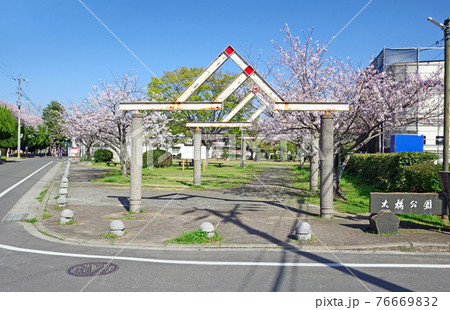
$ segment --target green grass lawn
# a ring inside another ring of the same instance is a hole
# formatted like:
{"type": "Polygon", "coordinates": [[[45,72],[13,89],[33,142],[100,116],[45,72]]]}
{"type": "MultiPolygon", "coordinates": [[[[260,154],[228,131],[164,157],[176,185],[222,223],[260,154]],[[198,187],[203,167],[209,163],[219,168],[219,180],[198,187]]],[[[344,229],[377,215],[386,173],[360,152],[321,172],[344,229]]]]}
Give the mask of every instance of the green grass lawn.
{"type": "MultiPolygon", "coordinates": [[[[266,168],[276,166],[290,166],[296,173],[296,183],[291,185],[299,188],[299,198],[302,202],[306,202],[312,204],[320,205],[319,191],[309,191],[309,168],[307,164],[303,169],[299,169],[297,162],[248,161],[245,169],[241,168],[239,160],[233,161],[222,161],[211,160],[207,170],[202,172],[202,181],[201,186],[193,186],[193,167],[185,168],[184,172],[175,160],[171,167],[163,168],[143,169],[143,187],[171,190],[176,190],[187,186],[191,189],[207,189],[235,187],[250,182],[258,172],[266,168]],[[223,162],[224,166],[219,168],[214,162],[223,162]]],[[[356,178],[344,174],[341,180],[341,187],[347,199],[344,201],[337,199],[334,200],[334,206],[336,210],[343,213],[362,214],[369,212],[369,202],[370,192],[374,192],[378,191],[375,186],[364,184],[356,178]]],[[[401,220],[437,227],[450,227],[450,225],[441,221],[440,216],[418,215],[398,215],[401,220]]],[[[119,185],[123,185],[129,183],[129,177],[121,177],[120,166],[115,167],[109,167],[104,163],[94,163],[92,166],[112,168],[116,171],[109,172],[107,176],[95,182],[119,185]]]]}
{"type": "MultiPolygon", "coordinates": [[[[222,161],[211,160],[206,171],[202,171],[201,178],[201,186],[193,186],[193,167],[187,168],[183,171],[181,166],[176,162],[169,167],[163,168],[143,168],[143,186],[163,188],[170,190],[175,188],[179,188],[187,186],[191,188],[207,189],[235,187],[250,182],[258,172],[267,167],[276,166],[290,166],[295,167],[298,163],[288,162],[277,162],[261,161],[257,162],[251,161],[246,161],[246,168],[240,168],[240,161],[222,161]],[[217,162],[225,163],[221,168],[214,164],[217,162]]],[[[117,166],[114,171],[108,173],[106,177],[98,180],[95,182],[115,184],[125,184],[129,183],[129,176],[123,177],[120,171],[120,166],[117,166]]],[[[104,163],[94,163],[93,166],[102,167],[109,167],[104,163]]]]}
{"type": "MultiPolygon", "coordinates": [[[[338,199],[334,199],[334,206],[337,211],[344,213],[360,214],[369,213],[370,192],[380,192],[375,186],[366,184],[356,178],[344,173],[341,179],[341,188],[345,195],[347,200],[343,201],[338,199]]],[[[305,167],[304,169],[296,169],[296,176],[297,180],[296,184],[303,192],[302,202],[320,205],[320,191],[309,191],[309,167],[305,167]]],[[[403,221],[411,222],[429,226],[442,227],[450,227],[450,224],[441,221],[441,216],[433,215],[405,215],[399,214],[398,217],[403,221]]]]}

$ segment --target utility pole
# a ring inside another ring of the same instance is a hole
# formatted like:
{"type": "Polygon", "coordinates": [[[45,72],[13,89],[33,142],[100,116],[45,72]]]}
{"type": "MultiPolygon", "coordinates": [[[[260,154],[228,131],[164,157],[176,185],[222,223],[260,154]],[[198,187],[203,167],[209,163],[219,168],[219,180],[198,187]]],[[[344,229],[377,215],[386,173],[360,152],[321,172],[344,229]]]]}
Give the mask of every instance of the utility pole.
{"type": "Polygon", "coordinates": [[[450,97],[450,17],[444,22],[445,54],[445,63],[444,84],[445,82],[444,89],[445,89],[444,98],[445,111],[447,112],[446,117],[446,127],[444,124],[444,130],[446,130],[446,134],[447,136],[445,141],[446,145],[445,153],[447,154],[447,161],[444,161],[444,171],[448,171],[449,147],[449,119],[450,97]]]}
{"type": "Polygon", "coordinates": [[[450,18],[445,20],[444,24],[437,22],[430,17],[428,17],[427,21],[429,21],[440,28],[444,31],[445,57],[445,62],[444,69],[445,67],[444,76],[444,135],[443,158],[443,171],[448,171],[449,153],[449,126],[450,120],[449,116],[450,112],[450,18]]]}
{"type": "Polygon", "coordinates": [[[18,82],[18,99],[17,103],[18,107],[18,134],[17,153],[17,158],[20,159],[21,141],[21,83],[23,79],[22,80],[21,75],[19,75],[18,82]]]}

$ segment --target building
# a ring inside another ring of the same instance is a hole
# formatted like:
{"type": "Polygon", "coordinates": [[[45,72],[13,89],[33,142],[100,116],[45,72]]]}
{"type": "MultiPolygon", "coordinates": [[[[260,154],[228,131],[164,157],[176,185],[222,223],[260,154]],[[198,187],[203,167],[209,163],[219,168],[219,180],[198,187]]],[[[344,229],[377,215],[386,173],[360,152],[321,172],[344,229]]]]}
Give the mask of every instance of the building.
{"type": "MultiPolygon", "coordinates": [[[[383,72],[394,75],[396,79],[401,80],[405,70],[412,73],[418,71],[420,75],[425,77],[441,70],[442,81],[444,78],[444,60],[436,60],[443,57],[443,48],[402,48],[392,49],[384,48],[374,60],[372,64],[379,72],[383,72]],[[429,60],[420,60],[426,56],[429,60]]],[[[381,137],[376,138],[367,146],[366,151],[371,152],[390,152],[391,136],[396,134],[423,135],[423,150],[435,153],[442,157],[443,151],[443,123],[444,93],[437,93],[431,98],[427,98],[430,102],[438,100],[440,105],[435,117],[406,126],[401,127],[389,132],[384,132],[381,137]]],[[[420,111],[415,111],[411,113],[418,113],[420,116],[420,111]]]]}

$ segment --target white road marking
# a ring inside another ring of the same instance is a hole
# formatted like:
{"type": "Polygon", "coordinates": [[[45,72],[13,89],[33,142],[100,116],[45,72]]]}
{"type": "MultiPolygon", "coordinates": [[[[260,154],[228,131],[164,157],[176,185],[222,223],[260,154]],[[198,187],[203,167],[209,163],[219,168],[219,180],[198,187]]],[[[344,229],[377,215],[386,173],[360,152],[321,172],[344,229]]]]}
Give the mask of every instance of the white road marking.
{"type": "Polygon", "coordinates": [[[225,266],[250,266],[273,267],[312,267],[355,268],[411,268],[434,269],[450,269],[450,264],[375,264],[347,263],[343,264],[339,263],[300,263],[278,262],[231,262],[209,261],[197,261],[175,260],[171,260],[131,257],[121,257],[97,255],[57,252],[29,249],[16,247],[0,244],[0,249],[18,252],[44,255],[53,256],[57,256],[77,258],[100,259],[130,261],[151,263],[164,264],[187,265],[225,266]]]}
{"type": "Polygon", "coordinates": [[[49,165],[53,163],[53,160],[42,167],[32,173],[23,179],[7,189],[1,193],[0,194],[0,198],[7,194],[10,191],[24,182],[43,169],[49,165]]]}

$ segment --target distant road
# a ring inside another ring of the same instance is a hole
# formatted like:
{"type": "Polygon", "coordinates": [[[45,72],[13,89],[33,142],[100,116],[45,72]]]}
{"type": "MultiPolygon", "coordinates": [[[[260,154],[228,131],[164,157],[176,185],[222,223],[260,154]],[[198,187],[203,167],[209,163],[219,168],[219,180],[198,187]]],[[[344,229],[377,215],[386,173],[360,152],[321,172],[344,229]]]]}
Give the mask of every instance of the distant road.
{"type": "Polygon", "coordinates": [[[0,165],[0,221],[15,204],[33,185],[45,175],[58,159],[50,158],[32,158],[19,161],[2,162],[0,165]]]}

